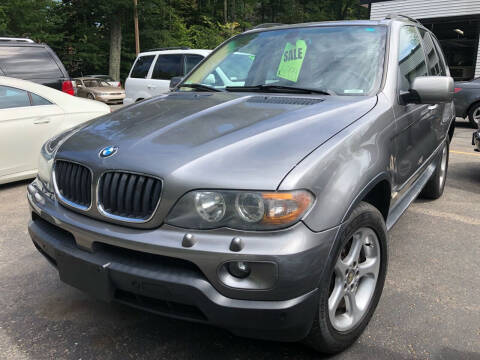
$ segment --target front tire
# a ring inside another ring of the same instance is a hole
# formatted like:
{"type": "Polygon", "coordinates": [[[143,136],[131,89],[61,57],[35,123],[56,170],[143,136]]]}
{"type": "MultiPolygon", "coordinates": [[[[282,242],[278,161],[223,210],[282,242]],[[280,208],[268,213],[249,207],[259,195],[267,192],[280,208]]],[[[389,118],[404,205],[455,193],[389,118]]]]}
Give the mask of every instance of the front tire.
{"type": "Polygon", "coordinates": [[[88,99],[94,100],[95,98],[95,97],[92,93],[88,93],[87,96],[88,99]]]}
{"type": "Polygon", "coordinates": [[[352,213],[335,245],[319,287],[320,297],[318,309],[311,330],[304,342],[319,352],[331,354],[340,352],[353,344],[362,333],[368,324],[374,312],[380,298],[383,289],[387,268],[387,235],[385,223],[382,215],[377,209],[368,203],[362,202],[352,213]]]}
{"type": "Polygon", "coordinates": [[[439,157],[437,161],[437,165],[435,171],[432,176],[423,189],[420,195],[422,198],[434,200],[440,198],[443,194],[447,176],[448,169],[449,155],[449,140],[445,141],[439,157]]]}

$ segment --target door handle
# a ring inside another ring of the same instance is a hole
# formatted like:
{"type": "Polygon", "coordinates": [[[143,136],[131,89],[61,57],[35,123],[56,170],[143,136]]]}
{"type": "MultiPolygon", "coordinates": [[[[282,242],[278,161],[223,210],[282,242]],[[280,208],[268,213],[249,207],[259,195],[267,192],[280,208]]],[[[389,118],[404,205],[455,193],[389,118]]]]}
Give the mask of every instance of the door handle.
{"type": "Polygon", "coordinates": [[[50,123],[50,120],[37,120],[39,121],[34,121],[34,124],[38,124],[38,125],[42,124],[46,124],[50,123]]]}
{"type": "Polygon", "coordinates": [[[428,106],[428,110],[432,111],[437,109],[438,108],[438,104],[436,104],[428,106]]]}
{"type": "Polygon", "coordinates": [[[156,88],[156,86],[154,85],[147,85],[147,88],[152,89],[156,88]]]}

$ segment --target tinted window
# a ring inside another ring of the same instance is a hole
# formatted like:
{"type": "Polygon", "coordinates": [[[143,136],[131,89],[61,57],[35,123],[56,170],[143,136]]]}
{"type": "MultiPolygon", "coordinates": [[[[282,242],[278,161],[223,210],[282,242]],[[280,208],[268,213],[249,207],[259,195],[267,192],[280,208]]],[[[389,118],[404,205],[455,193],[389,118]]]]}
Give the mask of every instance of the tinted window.
{"type": "Polygon", "coordinates": [[[399,63],[400,74],[399,77],[399,87],[401,91],[408,91],[414,79],[419,76],[425,76],[428,74],[426,65],[425,56],[416,27],[410,26],[403,26],[400,31],[399,63]]]}
{"type": "Polygon", "coordinates": [[[185,61],[185,74],[189,73],[201,60],[203,60],[204,57],[200,55],[185,55],[186,60],[185,61]]]}
{"type": "Polygon", "coordinates": [[[427,60],[429,70],[429,74],[433,76],[442,76],[441,62],[434,45],[432,39],[428,33],[428,32],[423,29],[419,28],[420,34],[423,40],[423,44],[427,60]]]}
{"type": "Polygon", "coordinates": [[[23,107],[30,106],[30,100],[27,92],[22,90],[10,87],[4,86],[0,86],[0,109],[23,107]]]}
{"type": "Polygon", "coordinates": [[[182,55],[180,54],[174,54],[170,55],[159,55],[155,64],[152,75],[152,79],[158,79],[169,80],[173,77],[178,76],[183,76],[182,55]]]}
{"type": "Polygon", "coordinates": [[[62,78],[63,74],[47,49],[43,47],[27,47],[6,46],[4,47],[0,47],[0,63],[2,68],[8,76],[16,77],[26,79],[32,79],[46,77],[62,78]]]}
{"type": "Polygon", "coordinates": [[[154,55],[149,55],[147,56],[143,56],[138,58],[131,73],[130,77],[135,78],[146,78],[148,74],[149,70],[154,58],[154,55]]]}
{"type": "Polygon", "coordinates": [[[32,93],[30,93],[32,102],[31,103],[32,106],[47,105],[53,104],[51,102],[40,96],[32,93]]]}

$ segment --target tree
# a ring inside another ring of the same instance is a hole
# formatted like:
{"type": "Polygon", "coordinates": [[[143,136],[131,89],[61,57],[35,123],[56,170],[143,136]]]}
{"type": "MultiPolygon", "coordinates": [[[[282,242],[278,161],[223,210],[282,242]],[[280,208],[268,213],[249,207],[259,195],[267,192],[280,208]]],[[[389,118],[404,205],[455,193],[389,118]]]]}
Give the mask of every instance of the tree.
{"type": "MultiPolygon", "coordinates": [[[[133,0],[0,0],[0,34],[6,35],[30,37],[35,40],[49,44],[59,56],[69,72],[71,76],[93,73],[108,73],[115,79],[126,77],[135,58],[135,49],[133,15],[133,0]]],[[[368,17],[368,11],[359,5],[359,0],[167,0],[138,0],[138,9],[141,51],[159,47],[178,46],[188,46],[194,48],[213,48],[228,38],[263,22],[297,23],[301,22],[364,18],[368,17]]]]}

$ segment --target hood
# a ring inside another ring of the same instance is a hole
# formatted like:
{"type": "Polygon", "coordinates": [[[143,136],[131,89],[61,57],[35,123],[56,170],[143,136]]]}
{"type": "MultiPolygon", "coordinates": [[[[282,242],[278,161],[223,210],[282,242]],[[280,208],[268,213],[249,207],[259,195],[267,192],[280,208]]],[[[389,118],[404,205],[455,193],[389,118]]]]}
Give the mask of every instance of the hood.
{"type": "Polygon", "coordinates": [[[376,105],[377,97],[357,97],[285,95],[233,93],[218,93],[178,92],[144,101],[93,121],[66,141],[57,152],[57,157],[76,161],[87,165],[96,173],[106,169],[127,170],[163,177],[165,191],[170,186],[177,187],[178,192],[202,188],[218,188],[272,190],[276,189],[286,174],[307,155],[334,135],[371,110],[376,105]],[[99,152],[109,145],[118,146],[118,151],[113,157],[99,158],[99,152]]]}

